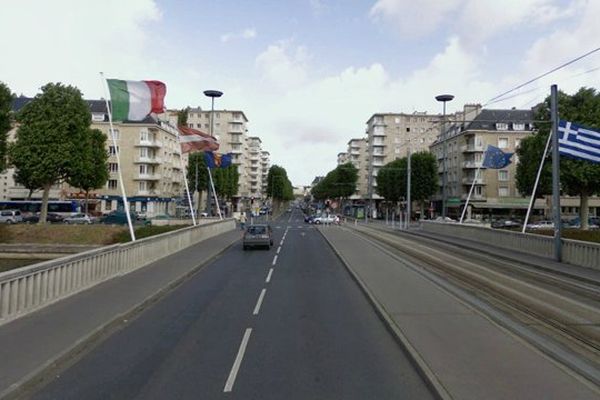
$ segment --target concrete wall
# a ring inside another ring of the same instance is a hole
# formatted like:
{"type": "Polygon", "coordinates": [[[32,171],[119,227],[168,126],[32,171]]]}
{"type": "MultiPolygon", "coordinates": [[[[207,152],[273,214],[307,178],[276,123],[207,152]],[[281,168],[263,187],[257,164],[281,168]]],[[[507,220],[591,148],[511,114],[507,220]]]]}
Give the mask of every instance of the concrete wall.
{"type": "Polygon", "coordinates": [[[109,279],[128,273],[204,240],[235,229],[235,222],[232,218],[198,226],[185,228],[129,243],[113,245],[93,250],[0,273],[0,325],[91,287],[109,279]]]}

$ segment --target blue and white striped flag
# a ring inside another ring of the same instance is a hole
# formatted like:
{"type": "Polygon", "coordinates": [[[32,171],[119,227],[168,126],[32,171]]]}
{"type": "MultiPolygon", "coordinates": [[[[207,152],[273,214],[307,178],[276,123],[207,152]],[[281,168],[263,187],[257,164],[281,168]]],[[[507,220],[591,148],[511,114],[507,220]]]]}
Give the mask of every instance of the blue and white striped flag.
{"type": "Polygon", "coordinates": [[[590,161],[596,163],[600,163],[600,132],[584,127],[568,121],[560,120],[558,128],[559,146],[559,154],[576,159],[590,161]]]}

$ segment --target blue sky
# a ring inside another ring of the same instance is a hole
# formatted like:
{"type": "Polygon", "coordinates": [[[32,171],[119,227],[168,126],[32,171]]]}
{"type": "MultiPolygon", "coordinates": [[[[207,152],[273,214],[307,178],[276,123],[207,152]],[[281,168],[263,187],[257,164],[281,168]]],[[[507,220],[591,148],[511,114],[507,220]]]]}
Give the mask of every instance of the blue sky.
{"type": "MultiPolygon", "coordinates": [[[[87,98],[100,98],[103,94],[97,72],[125,79],[160,79],[168,85],[167,107],[179,108],[187,105],[209,107],[209,102],[201,94],[204,89],[215,88],[226,92],[216,105],[221,108],[244,110],[250,120],[250,134],[260,136],[274,163],[284,166],[295,184],[305,184],[335,167],[337,153],[345,150],[348,139],[364,136],[365,122],[374,112],[441,111],[433,96],[446,91],[457,96],[448,109],[460,109],[466,103],[483,102],[509,88],[600,45],[600,25],[595,21],[600,12],[600,0],[310,0],[262,1],[106,0],[101,2],[89,0],[0,0],[0,46],[10,58],[0,64],[0,77],[14,92],[33,96],[45,82],[60,81],[78,86],[87,98]]],[[[600,55],[595,55],[523,90],[536,89],[494,107],[530,107],[544,98],[551,83],[557,83],[568,93],[583,85],[598,87],[600,71],[575,76],[600,64],[600,55]]]]}

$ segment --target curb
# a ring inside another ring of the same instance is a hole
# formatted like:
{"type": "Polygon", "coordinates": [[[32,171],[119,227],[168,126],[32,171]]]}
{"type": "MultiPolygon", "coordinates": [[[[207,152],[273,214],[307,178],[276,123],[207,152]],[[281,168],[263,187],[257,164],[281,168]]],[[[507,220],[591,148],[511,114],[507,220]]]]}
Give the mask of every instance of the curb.
{"type": "Polygon", "coordinates": [[[321,229],[317,229],[329,246],[340,260],[352,278],[358,285],[362,291],[380,319],[408,357],[410,361],[417,370],[418,374],[421,376],[432,393],[438,400],[452,400],[453,398],[440,382],[437,377],[408,339],[389,315],[381,303],[376,298],[368,287],[354,271],[346,260],[323,233],[321,229]]]}
{"type": "Polygon", "coordinates": [[[0,399],[5,400],[19,399],[30,395],[32,391],[44,386],[49,376],[53,377],[77,362],[91,350],[117,331],[124,327],[148,308],[157,303],[173,291],[222,255],[241,239],[237,238],[213,255],[193,267],[182,275],[169,282],[159,290],[145,298],[125,312],[118,314],[109,321],[101,325],[76,342],[69,348],[61,352],[54,357],[41,364],[37,369],[26,375],[0,393],[0,399]]]}

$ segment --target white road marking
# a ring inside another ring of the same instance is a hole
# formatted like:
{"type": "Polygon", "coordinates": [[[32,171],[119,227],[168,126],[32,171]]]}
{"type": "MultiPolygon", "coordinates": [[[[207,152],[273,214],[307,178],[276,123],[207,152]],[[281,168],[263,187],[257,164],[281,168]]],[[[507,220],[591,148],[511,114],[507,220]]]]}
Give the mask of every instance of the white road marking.
{"type": "Polygon", "coordinates": [[[253,315],[258,315],[265,295],[266,294],[266,290],[267,289],[263,288],[260,294],[253,312],[253,315]]]}
{"type": "Polygon", "coordinates": [[[278,256],[276,255],[275,255],[273,260],[272,263],[273,266],[276,264],[278,256]]]}
{"type": "Polygon", "coordinates": [[[303,226],[301,225],[296,226],[301,229],[303,226]]]}
{"type": "Polygon", "coordinates": [[[280,246],[282,246],[284,244],[284,240],[282,239],[280,242],[280,246]]]}
{"type": "Polygon", "coordinates": [[[273,268],[270,268],[270,269],[265,282],[268,283],[270,282],[272,276],[273,270],[273,268]]]}
{"type": "Polygon", "coordinates": [[[279,246],[277,250],[277,254],[279,254],[281,250],[281,246],[279,246]]]}
{"type": "Polygon", "coordinates": [[[227,380],[224,388],[224,392],[231,392],[233,388],[237,374],[239,370],[250,336],[252,332],[252,328],[247,328],[242,339],[238,352],[231,370],[227,380]]]}

